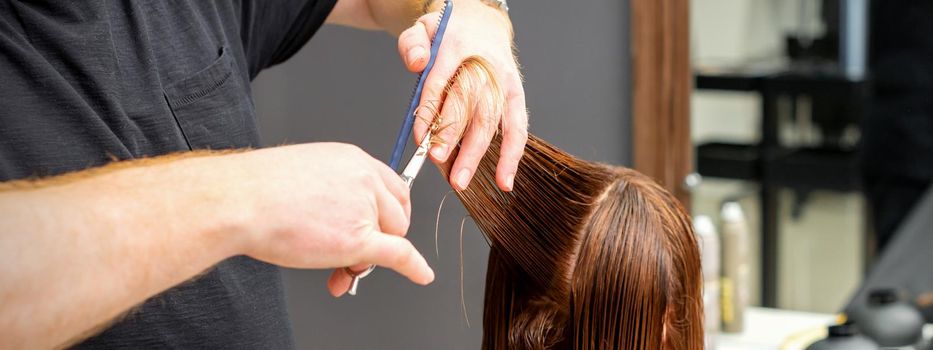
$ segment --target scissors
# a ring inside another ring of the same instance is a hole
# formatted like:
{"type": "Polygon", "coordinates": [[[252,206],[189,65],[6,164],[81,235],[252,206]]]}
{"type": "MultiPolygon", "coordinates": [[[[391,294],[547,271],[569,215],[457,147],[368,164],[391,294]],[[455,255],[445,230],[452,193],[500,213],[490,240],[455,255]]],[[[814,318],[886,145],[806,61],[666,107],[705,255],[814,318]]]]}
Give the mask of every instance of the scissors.
{"type": "MultiPolygon", "coordinates": [[[[429,148],[430,148],[431,133],[429,130],[424,138],[407,164],[400,176],[405,183],[411,188],[420,170],[426,161],[429,148]]],[[[352,278],[350,286],[347,292],[350,295],[356,295],[357,290],[360,280],[368,275],[375,269],[375,265],[370,265],[368,268],[360,272],[354,271],[348,267],[343,268],[352,278]]]]}
{"type": "MultiPolygon", "coordinates": [[[[416,111],[421,99],[426,79],[433,67],[448,23],[453,10],[453,4],[451,0],[445,0],[437,30],[431,44],[429,61],[421,75],[413,93],[409,108],[396,141],[390,161],[390,166],[397,172],[399,164],[413,127],[416,111]]],[[[431,131],[429,130],[419,144],[414,154],[400,175],[403,181],[411,188],[414,180],[425,162],[431,142],[431,131]]],[[[351,295],[356,295],[360,279],[366,277],[375,269],[375,265],[371,265],[366,269],[360,272],[354,271],[348,267],[344,267],[345,272],[353,278],[347,293],[351,295]]]]}

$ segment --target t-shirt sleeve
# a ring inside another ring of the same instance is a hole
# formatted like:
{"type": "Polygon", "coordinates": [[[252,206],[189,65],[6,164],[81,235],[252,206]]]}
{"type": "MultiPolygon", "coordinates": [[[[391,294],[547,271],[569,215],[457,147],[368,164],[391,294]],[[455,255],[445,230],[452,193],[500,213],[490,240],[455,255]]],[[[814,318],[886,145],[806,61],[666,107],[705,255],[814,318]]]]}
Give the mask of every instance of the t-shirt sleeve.
{"type": "Polygon", "coordinates": [[[243,0],[242,5],[241,37],[249,65],[250,77],[254,77],[264,69],[285,61],[301,49],[304,45],[322,25],[333,8],[337,0],[243,0]]]}

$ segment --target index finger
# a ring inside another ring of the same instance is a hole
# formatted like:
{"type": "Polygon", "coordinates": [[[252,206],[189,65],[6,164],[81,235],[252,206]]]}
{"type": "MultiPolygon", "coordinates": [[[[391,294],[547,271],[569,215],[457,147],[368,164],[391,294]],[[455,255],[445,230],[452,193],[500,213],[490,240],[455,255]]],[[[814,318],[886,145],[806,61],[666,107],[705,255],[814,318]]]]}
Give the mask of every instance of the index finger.
{"type": "MultiPolygon", "coordinates": [[[[415,140],[421,140],[426,134],[436,116],[440,114],[443,104],[442,97],[450,79],[453,77],[459,67],[459,62],[449,59],[447,59],[439,54],[434,66],[426,78],[425,85],[417,112],[419,117],[415,119],[414,132],[414,136],[415,140]]],[[[446,154],[449,149],[453,145],[447,145],[442,150],[445,154],[442,158],[436,157],[435,149],[440,145],[433,145],[431,151],[432,158],[436,161],[442,161],[446,159],[446,154]]]]}
{"type": "MultiPolygon", "coordinates": [[[[448,82],[458,69],[460,62],[450,54],[456,52],[455,48],[456,44],[455,40],[445,40],[440,43],[440,47],[436,55],[434,65],[426,77],[421,99],[418,103],[417,114],[413,131],[415,140],[421,140],[427,132],[433,120],[434,115],[439,113],[443,102],[441,99],[448,82]]],[[[418,22],[423,24],[430,39],[435,37],[441,17],[440,12],[432,12],[419,18],[418,22]]],[[[437,147],[432,147],[432,151],[436,152],[437,147]]],[[[453,17],[450,21],[456,21],[453,17]]]]}

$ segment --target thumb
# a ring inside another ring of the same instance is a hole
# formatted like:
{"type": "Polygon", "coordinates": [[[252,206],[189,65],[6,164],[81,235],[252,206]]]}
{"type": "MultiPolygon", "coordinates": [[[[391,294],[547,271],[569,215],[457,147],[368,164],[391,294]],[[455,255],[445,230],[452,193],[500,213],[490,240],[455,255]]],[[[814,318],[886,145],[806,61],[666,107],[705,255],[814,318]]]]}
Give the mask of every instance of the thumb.
{"type": "Polygon", "coordinates": [[[423,71],[429,59],[430,53],[430,38],[426,27],[421,21],[417,21],[414,25],[400,34],[398,44],[399,53],[408,70],[417,73],[423,71]]]}
{"type": "Polygon", "coordinates": [[[425,259],[409,241],[399,236],[378,232],[374,232],[363,247],[357,253],[360,257],[359,261],[376,264],[376,265],[391,269],[407,277],[417,284],[426,285],[432,282],[435,277],[434,273],[427,263],[425,259]]]}

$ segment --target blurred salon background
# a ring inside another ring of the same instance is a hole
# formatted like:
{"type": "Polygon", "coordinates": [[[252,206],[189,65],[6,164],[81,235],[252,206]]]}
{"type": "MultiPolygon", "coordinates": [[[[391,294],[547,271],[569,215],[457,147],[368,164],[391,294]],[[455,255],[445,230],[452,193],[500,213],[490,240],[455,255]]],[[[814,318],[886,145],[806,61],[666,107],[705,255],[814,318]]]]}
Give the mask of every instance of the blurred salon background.
{"type": "MultiPolygon", "coordinates": [[[[830,334],[841,340],[885,343],[892,335],[871,327],[884,323],[920,333],[900,336],[923,348],[922,321],[908,322],[933,300],[931,266],[933,199],[923,199],[933,172],[933,27],[933,3],[923,0],[597,0],[587,1],[509,1],[531,118],[531,132],[582,158],[630,166],[658,179],[709,225],[701,233],[714,238],[713,250],[704,245],[704,263],[716,264],[706,283],[716,282],[707,292],[709,349],[802,349],[830,334]],[[827,325],[848,322],[856,323],[827,331],[827,325]]],[[[362,282],[358,296],[333,299],[325,289],[328,271],[285,271],[287,297],[298,348],[326,349],[479,349],[487,245],[454,196],[437,212],[450,187],[428,167],[413,190],[413,215],[409,236],[437,272],[437,280],[429,287],[416,287],[392,272],[379,270],[362,282]]],[[[379,159],[387,159],[416,77],[404,70],[395,48],[395,40],[383,34],[326,26],[301,52],[285,64],[262,73],[252,86],[265,144],[332,141],[355,143],[379,159]]]]}

